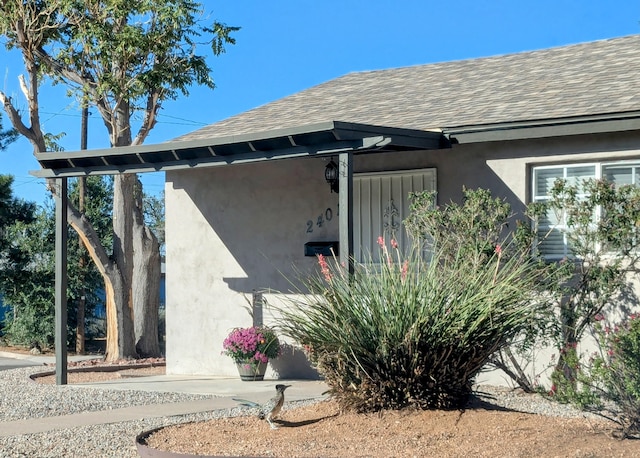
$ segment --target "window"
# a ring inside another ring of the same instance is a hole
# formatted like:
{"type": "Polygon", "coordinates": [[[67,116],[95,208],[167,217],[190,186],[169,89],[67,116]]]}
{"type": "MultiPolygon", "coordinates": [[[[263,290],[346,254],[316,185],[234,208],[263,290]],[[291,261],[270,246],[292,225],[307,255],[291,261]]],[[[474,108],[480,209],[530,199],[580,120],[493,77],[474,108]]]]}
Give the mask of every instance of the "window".
{"type": "Polygon", "coordinates": [[[360,262],[367,261],[371,255],[375,263],[379,262],[379,251],[377,243],[378,236],[382,236],[388,241],[392,238],[397,241],[401,249],[405,248],[407,241],[402,224],[409,214],[410,205],[409,192],[436,191],[436,169],[422,169],[415,170],[362,174],[354,174],[354,257],[360,262]]]}
{"type": "MultiPolygon", "coordinates": [[[[584,180],[604,178],[618,185],[631,184],[636,185],[640,184],[640,163],[631,163],[626,162],[605,164],[597,163],[534,167],[532,173],[532,202],[544,202],[549,200],[552,187],[557,179],[566,179],[569,185],[577,185],[579,190],[578,197],[587,197],[587,194],[580,194],[580,187],[584,180]]],[[[570,255],[570,249],[565,232],[567,228],[563,215],[558,215],[551,211],[541,219],[539,230],[541,234],[549,234],[539,247],[541,252],[547,259],[560,259],[570,255]]]]}
{"type": "Polygon", "coordinates": [[[611,164],[602,166],[603,171],[602,174],[604,179],[614,182],[617,185],[636,185],[640,184],[638,180],[640,172],[640,164],[611,164]]]}

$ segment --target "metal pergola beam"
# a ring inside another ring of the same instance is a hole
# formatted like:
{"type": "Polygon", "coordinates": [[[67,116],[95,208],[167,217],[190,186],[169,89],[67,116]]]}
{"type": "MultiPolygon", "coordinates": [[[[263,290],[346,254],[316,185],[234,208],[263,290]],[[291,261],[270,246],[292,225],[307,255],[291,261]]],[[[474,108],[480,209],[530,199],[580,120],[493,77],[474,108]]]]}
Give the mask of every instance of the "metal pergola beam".
{"type": "Polygon", "coordinates": [[[338,184],[339,194],[338,198],[339,204],[339,249],[340,261],[345,263],[350,274],[354,274],[354,230],[353,225],[354,221],[353,216],[353,154],[349,152],[339,154],[338,177],[338,184]]]}
{"type": "Polygon", "coordinates": [[[67,206],[68,202],[67,185],[67,178],[56,178],[55,206],[55,340],[56,370],[56,384],[61,385],[67,385],[67,280],[67,245],[68,231],[67,206]]]}
{"type": "Polygon", "coordinates": [[[286,158],[335,154],[348,151],[361,153],[372,152],[439,149],[447,142],[441,132],[414,130],[332,121],[330,122],[244,135],[188,140],[178,140],[155,145],[144,145],[73,152],[44,152],[35,154],[43,169],[31,173],[35,176],[49,178],[109,174],[150,172],[207,167],[286,158]]]}

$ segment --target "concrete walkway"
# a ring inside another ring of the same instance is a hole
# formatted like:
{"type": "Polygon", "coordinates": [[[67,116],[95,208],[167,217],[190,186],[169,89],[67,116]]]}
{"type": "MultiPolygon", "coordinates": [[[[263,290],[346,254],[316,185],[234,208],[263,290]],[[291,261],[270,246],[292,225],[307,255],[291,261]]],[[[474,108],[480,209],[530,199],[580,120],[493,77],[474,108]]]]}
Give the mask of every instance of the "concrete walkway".
{"type": "MultiPolygon", "coordinates": [[[[89,387],[118,390],[133,390],[156,391],[211,395],[216,397],[204,400],[130,407],[103,411],[87,412],[71,415],[29,419],[5,422],[0,422],[0,437],[43,432],[76,427],[123,422],[150,418],[183,415],[235,407],[238,403],[231,398],[238,397],[263,402],[273,396],[275,384],[283,381],[269,380],[257,382],[243,382],[236,378],[223,378],[219,377],[163,375],[128,378],[91,383],[67,385],[75,389],[81,389],[89,387]]],[[[287,391],[287,400],[322,399],[327,388],[325,382],[313,380],[287,380],[286,383],[292,385],[287,391]]],[[[55,362],[55,358],[48,356],[35,356],[0,352],[0,357],[9,358],[13,357],[32,362],[36,365],[55,362]]],[[[80,357],[72,356],[68,360],[91,359],[96,356],[80,357]]]]}

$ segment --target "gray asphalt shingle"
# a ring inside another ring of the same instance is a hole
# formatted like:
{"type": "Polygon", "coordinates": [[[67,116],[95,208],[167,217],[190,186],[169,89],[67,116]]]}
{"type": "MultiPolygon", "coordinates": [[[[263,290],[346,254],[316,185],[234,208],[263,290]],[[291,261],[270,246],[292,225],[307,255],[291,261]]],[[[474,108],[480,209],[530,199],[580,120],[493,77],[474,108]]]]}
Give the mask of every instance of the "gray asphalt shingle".
{"type": "Polygon", "coordinates": [[[178,139],[192,140],[265,131],[333,120],[378,125],[429,130],[439,128],[513,121],[524,121],[625,112],[640,110],[640,34],[625,37],[529,52],[492,57],[348,74],[202,128],[178,139]]]}

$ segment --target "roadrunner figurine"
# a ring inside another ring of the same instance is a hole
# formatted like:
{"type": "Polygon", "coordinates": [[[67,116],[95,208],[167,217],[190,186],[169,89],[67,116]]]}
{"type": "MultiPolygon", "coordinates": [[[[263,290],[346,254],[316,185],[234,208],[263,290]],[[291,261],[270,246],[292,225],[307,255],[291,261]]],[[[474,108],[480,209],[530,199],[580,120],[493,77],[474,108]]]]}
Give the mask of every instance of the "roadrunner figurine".
{"type": "Polygon", "coordinates": [[[243,399],[232,398],[243,406],[255,408],[259,409],[258,416],[261,419],[266,419],[272,429],[276,429],[278,428],[273,422],[280,412],[284,403],[284,391],[292,385],[276,384],[276,395],[263,405],[243,399]]]}

